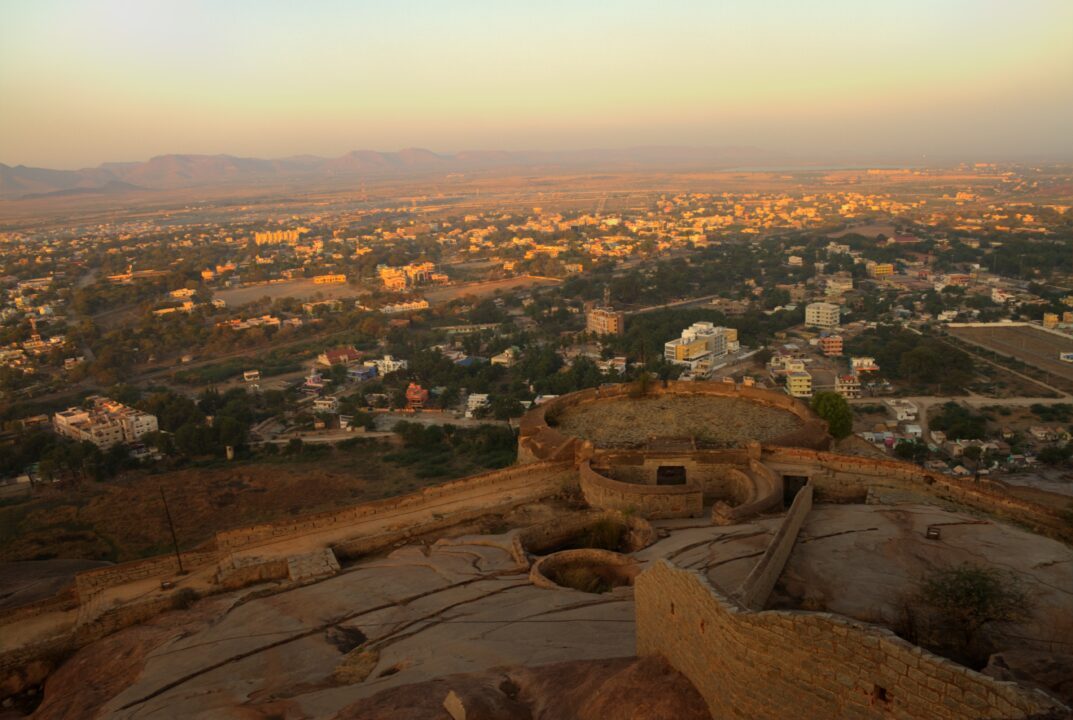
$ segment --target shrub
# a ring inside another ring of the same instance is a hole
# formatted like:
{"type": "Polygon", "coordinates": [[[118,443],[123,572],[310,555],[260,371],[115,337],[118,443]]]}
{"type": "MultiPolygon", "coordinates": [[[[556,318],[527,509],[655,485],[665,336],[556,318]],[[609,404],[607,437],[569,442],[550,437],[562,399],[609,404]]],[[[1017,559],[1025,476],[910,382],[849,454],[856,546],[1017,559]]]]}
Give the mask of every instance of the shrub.
{"type": "Polygon", "coordinates": [[[1030,618],[1032,605],[1030,597],[1015,575],[992,568],[965,563],[959,566],[935,570],[921,582],[916,601],[926,611],[930,625],[924,636],[925,643],[969,666],[982,666],[992,650],[985,632],[997,625],[1020,622],[1030,618]]]}
{"type": "Polygon", "coordinates": [[[199,593],[195,590],[191,588],[182,588],[175,593],[172,597],[172,608],[178,610],[184,610],[190,608],[200,597],[199,593]]]}

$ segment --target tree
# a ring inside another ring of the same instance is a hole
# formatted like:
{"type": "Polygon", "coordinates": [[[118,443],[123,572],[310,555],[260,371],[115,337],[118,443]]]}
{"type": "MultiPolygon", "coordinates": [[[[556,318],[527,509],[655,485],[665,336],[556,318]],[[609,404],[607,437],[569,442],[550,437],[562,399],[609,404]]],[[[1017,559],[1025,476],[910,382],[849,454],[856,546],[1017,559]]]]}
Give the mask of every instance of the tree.
{"type": "Polygon", "coordinates": [[[908,441],[904,440],[895,445],[894,450],[895,454],[900,458],[909,461],[920,463],[926,460],[929,452],[927,445],[917,440],[908,441]]]}
{"type": "Polygon", "coordinates": [[[830,434],[838,439],[844,438],[852,433],[853,418],[851,410],[844,397],[834,392],[821,392],[814,395],[811,402],[811,407],[820,417],[828,422],[830,434]]]}
{"type": "Polygon", "coordinates": [[[948,645],[953,640],[950,648],[957,659],[970,660],[977,654],[972,651],[981,644],[981,634],[988,626],[1025,621],[1031,616],[1031,599],[1015,575],[992,568],[965,563],[959,566],[937,569],[924,579],[919,590],[919,601],[932,613],[938,633],[935,637],[942,638],[948,645]]]}

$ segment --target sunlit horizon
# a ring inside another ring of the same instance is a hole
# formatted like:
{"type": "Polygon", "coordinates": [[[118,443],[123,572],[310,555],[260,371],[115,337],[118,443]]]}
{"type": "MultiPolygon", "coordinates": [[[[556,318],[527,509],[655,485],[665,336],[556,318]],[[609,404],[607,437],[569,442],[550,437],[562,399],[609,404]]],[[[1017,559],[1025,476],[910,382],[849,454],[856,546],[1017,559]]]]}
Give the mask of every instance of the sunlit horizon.
{"type": "Polygon", "coordinates": [[[70,169],[176,153],[217,154],[270,158],[309,154],[333,158],[354,150],[420,147],[445,153],[467,150],[547,151],[640,146],[746,146],[803,158],[889,157],[904,160],[934,156],[992,159],[1073,157],[1073,42],[1073,4],[1049,0],[1020,3],[945,1],[874,5],[834,0],[808,5],[770,0],[738,5],[691,2],[624,2],[609,10],[590,3],[544,3],[523,8],[488,2],[360,3],[209,2],[14,1],[0,8],[0,93],[7,111],[0,116],[0,163],[70,169]]]}

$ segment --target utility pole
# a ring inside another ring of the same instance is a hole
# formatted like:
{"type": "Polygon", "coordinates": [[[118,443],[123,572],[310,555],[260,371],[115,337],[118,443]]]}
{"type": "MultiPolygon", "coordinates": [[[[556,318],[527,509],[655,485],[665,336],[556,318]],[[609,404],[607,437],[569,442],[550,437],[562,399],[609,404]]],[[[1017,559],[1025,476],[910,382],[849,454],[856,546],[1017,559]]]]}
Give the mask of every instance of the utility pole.
{"type": "Polygon", "coordinates": [[[178,565],[178,573],[183,576],[185,572],[183,567],[175,530],[172,518],[162,485],[160,485],[159,489],[173,543],[174,550],[178,565]]]}

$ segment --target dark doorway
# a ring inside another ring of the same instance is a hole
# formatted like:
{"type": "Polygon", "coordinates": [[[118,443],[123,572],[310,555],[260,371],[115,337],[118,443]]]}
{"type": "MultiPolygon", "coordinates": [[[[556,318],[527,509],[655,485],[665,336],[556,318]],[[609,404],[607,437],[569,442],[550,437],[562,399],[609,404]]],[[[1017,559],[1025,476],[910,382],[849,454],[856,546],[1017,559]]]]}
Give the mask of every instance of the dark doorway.
{"type": "Polygon", "coordinates": [[[682,485],[687,483],[685,466],[660,466],[657,470],[656,481],[657,485],[682,485]]]}
{"type": "Polygon", "coordinates": [[[800,490],[808,483],[808,476],[783,475],[784,489],[784,506],[789,507],[800,490]]]}

